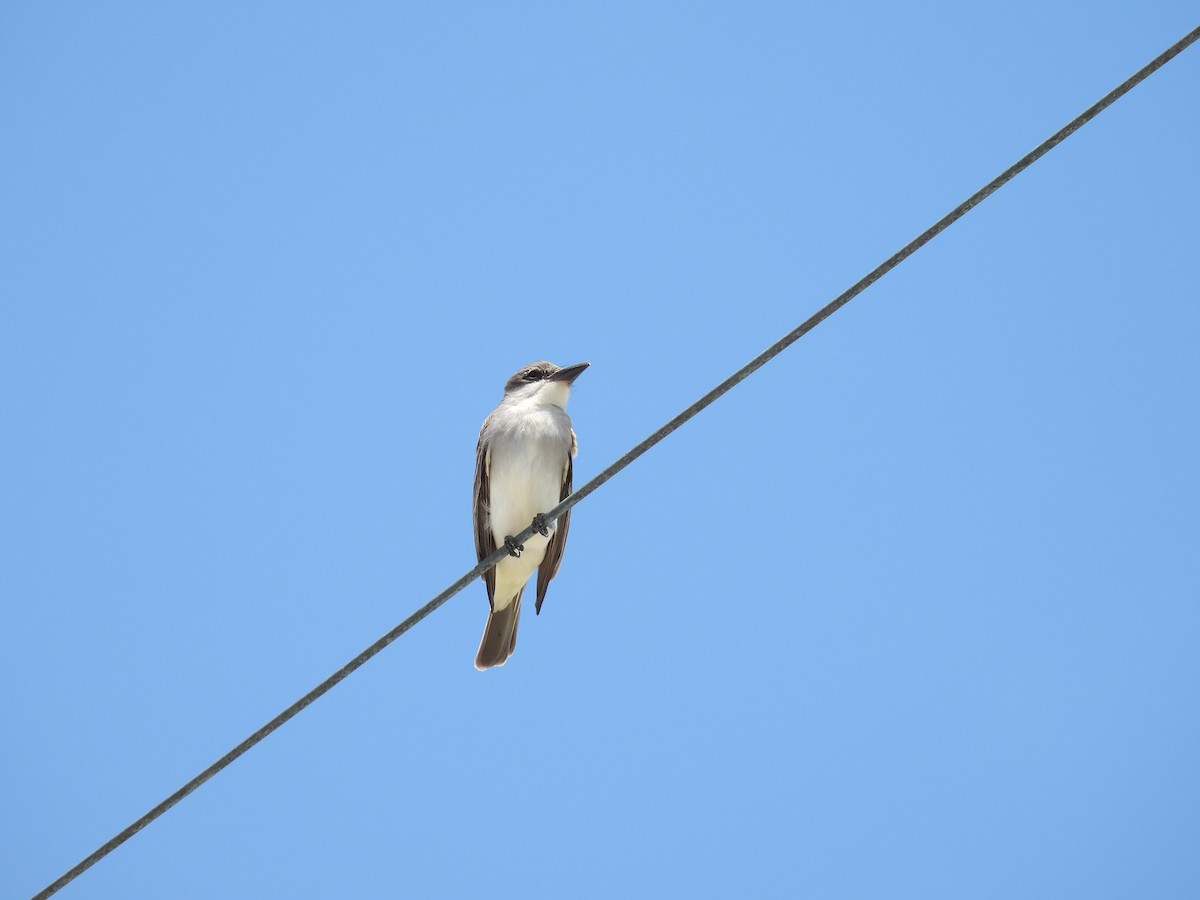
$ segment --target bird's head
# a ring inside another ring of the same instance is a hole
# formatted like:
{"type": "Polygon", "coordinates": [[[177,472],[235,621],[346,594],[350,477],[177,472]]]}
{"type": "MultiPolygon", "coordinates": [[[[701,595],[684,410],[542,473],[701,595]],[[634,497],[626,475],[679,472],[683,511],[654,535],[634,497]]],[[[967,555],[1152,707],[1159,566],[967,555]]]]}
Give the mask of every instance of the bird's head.
{"type": "Polygon", "coordinates": [[[505,398],[528,399],[555,405],[565,409],[571,384],[590,364],[585,362],[564,367],[560,367],[547,361],[537,361],[524,366],[510,377],[505,387],[505,398]]]}

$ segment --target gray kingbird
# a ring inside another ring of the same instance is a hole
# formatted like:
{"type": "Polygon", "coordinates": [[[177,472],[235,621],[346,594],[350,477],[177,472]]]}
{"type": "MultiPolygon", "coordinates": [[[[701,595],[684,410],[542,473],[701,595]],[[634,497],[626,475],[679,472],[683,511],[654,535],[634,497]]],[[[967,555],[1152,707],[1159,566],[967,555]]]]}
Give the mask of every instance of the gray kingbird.
{"type": "Polygon", "coordinates": [[[535,568],[538,572],[535,613],[539,613],[549,584],[559,569],[569,528],[569,511],[550,524],[540,517],[571,493],[576,437],[565,409],[571,384],[590,364],[582,363],[561,368],[544,360],[524,366],[507,381],[502,402],[486,417],[479,435],[474,490],[475,545],[480,561],[502,545],[507,547],[510,555],[482,576],[487,588],[490,611],[474,665],[480,670],[505,664],[515,647],[522,593],[535,568]],[[513,537],[532,523],[537,531],[524,545],[517,545],[513,537]]]}

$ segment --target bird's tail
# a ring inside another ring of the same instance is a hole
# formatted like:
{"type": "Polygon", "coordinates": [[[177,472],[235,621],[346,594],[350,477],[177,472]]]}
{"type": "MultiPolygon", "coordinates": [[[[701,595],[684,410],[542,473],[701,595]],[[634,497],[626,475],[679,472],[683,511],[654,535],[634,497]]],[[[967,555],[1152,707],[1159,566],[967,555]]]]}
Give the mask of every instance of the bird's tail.
{"type": "Polygon", "coordinates": [[[515,649],[522,590],[506,606],[490,611],[475,661],[475,668],[481,671],[496,666],[503,665],[515,649]]]}

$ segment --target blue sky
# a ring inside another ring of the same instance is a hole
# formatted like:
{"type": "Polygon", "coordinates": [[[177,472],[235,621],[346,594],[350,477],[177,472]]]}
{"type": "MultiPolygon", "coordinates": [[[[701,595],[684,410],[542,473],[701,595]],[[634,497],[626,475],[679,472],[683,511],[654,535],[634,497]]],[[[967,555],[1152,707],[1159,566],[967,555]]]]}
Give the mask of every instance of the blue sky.
{"type": "MultiPolygon", "coordinates": [[[[469,495],[477,429],[511,371],[531,359],[592,362],[573,395],[580,484],[1197,24],[1192,4],[583,4],[8,4],[0,14],[0,595],[5,615],[0,635],[0,896],[25,896],[39,889],[302,694],[473,564],[469,495]]],[[[577,508],[562,571],[507,667],[481,675],[471,665],[487,607],[482,583],[474,585],[279,732],[64,890],[63,897],[1194,897],[1200,889],[1200,460],[1197,248],[1200,244],[1200,50],[1191,49],[904,265],[577,508]]]]}

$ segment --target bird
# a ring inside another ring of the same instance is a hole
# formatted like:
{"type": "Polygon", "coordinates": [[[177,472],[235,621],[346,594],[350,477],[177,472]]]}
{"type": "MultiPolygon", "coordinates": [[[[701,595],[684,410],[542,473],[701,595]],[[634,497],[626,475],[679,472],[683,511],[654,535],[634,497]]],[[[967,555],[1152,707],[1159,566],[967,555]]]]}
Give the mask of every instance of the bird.
{"type": "Polygon", "coordinates": [[[474,533],[478,560],[482,560],[504,545],[510,554],[482,575],[488,594],[489,614],[474,662],[479,671],[504,665],[515,649],[523,590],[534,571],[538,571],[535,611],[539,615],[548,587],[560,567],[569,527],[570,511],[564,513],[553,522],[545,522],[543,515],[572,492],[573,460],[577,452],[576,435],[565,409],[573,382],[590,365],[586,362],[563,367],[539,360],[523,367],[508,378],[500,404],[485,418],[479,435],[474,486],[474,533]],[[513,537],[532,524],[536,532],[521,546],[513,537]]]}

